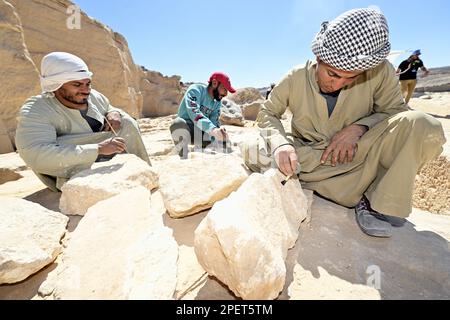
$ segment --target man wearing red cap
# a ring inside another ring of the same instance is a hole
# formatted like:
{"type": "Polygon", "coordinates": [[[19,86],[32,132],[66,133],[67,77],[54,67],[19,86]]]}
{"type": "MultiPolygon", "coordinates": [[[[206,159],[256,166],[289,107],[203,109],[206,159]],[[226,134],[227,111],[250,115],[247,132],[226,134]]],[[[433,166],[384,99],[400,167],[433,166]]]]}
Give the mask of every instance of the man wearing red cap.
{"type": "Polygon", "coordinates": [[[225,129],[221,129],[219,120],[221,107],[222,105],[221,100],[227,96],[228,92],[235,93],[236,91],[232,86],[229,78],[225,73],[216,72],[211,75],[208,85],[202,84],[194,84],[189,87],[180,105],[177,118],[175,119],[170,128],[174,142],[181,158],[186,159],[188,155],[188,147],[189,143],[194,143],[196,147],[205,148],[213,142],[221,142],[225,144],[228,139],[225,129]]]}

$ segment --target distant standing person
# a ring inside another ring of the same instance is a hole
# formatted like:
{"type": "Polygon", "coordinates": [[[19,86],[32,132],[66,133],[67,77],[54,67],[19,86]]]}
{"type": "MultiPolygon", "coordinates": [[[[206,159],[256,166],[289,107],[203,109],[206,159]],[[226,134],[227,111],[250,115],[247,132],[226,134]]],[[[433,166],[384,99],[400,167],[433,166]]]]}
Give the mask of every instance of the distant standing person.
{"type": "Polygon", "coordinates": [[[136,155],[150,165],[150,161],[141,136],[137,122],[125,112],[112,106],[107,97],[92,88],[91,81],[93,74],[82,59],[72,54],[64,52],[52,52],[43,58],[41,64],[41,78],[42,94],[28,99],[20,110],[15,140],[19,154],[25,162],[35,173],[42,182],[55,192],[61,190],[62,185],[73,176],[83,170],[90,168],[93,163],[110,159],[117,154],[125,152],[136,155]]]}
{"type": "Polygon", "coordinates": [[[400,75],[400,81],[402,93],[405,99],[406,104],[408,104],[413,94],[417,84],[417,73],[419,69],[425,72],[424,76],[427,76],[429,73],[428,69],[425,67],[423,61],[418,57],[422,54],[420,50],[416,50],[408,59],[403,61],[399,66],[397,70],[397,75],[400,75]]]}
{"type": "Polygon", "coordinates": [[[228,135],[225,129],[221,127],[219,120],[222,103],[222,99],[228,95],[228,92],[235,93],[236,91],[232,86],[229,78],[225,73],[216,72],[211,75],[208,85],[204,84],[194,84],[189,87],[181,102],[179,107],[178,116],[171,125],[170,129],[172,137],[181,158],[186,160],[188,156],[188,145],[193,142],[197,148],[205,148],[213,142],[221,142],[225,144],[228,140],[228,135]]]}
{"type": "Polygon", "coordinates": [[[266,100],[268,100],[270,94],[275,86],[275,85],[273,82],[268,90],[267,89],[266,96],[266,100]]]}

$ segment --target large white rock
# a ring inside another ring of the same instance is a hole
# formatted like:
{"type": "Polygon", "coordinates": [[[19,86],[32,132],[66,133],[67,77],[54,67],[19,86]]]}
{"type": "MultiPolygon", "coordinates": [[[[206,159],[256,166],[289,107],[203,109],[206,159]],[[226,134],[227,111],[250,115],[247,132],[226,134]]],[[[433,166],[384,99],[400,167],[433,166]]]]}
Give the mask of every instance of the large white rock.
{"type": "Polygon", "coordinates": [[[176,288],[177,272],[178,246],[172,236],[172,231],[163,225],[161,209],[152,207],[150,199],[150,192],[141,186],[99,203],[90,209],[72,234],[62,257],[62,264],[56,275],[54,295],[55,299],[172,299],[176,288]]]}
{"type": "Polygon", "coordinates": [[[110,198],[127,190],[133,189],[137,186],[142,186],[150,190],[152,190],[158,187],[158,177],[155,171],[147,163],[136,156],[131,154],[125,154],[123,155],[118,155],[108,162],[95,163],[90,169],[81,172],[70,179],[62,188],[62,194],[60,202],[60,208],[62,213],[70,215],[84,215],[88,209],[100,201],[110,198]]]}
{"type": "Polygon", "coordinates": [[[241,107],[232,101],[227,99],[223,99],[222,101],[222,105],[220,115],[220,121],[221,125],[227,125],[244,126],[243,117],[241,107]]]}
{"type": "Polygon", "coordinates": [[[308,201],[298,180],[292,180],[282,187],[281,182],[284,178],[278,171],[269,170],[263,175],[255,173],[251,175],[243,185],[226,199],[215,204],[207,216],[195,231],[195,251],[201,265],[210,275],[214,276],[227,285],[236,295],[245,299],[275,299],[282,290],[285,282],[286,274],[285,260],[288,249],[294,246],[298,237],[298,230],[302,221],[307,217],[308,201]]]}
{"type": "Polygon", "coordinates": [[[218,154],[213,156],[201,154],[199,157],[183,160],[178,159],[161,162],[158,166],[160,189],[167,211],[172,218],[180,218],[195,214],[204,210],[211,208],[216,202],[226,198],[229,194],[238,189],[241,185],[248,177],[248,173],[243,164],[241,159],[230,155],[222,154],[218,154]]]}
{"type": "Polygon", "coordinates": [[[20,199],[8,197],[0,197],[0,284],[9,283],[14,283],[22,281],[54,261],[60,253],[62,249],[60,242],[66,231],[66,226],[68,222],[68,218],[61,214],[47,209],[37,204],[20,199]]]}
{"type": "Polygon", "coordinates": [[[239,89],[238,89],[236,93],[228,95],[227,99],[232,101],[237,104],[240,105],[248,104],[257,101],[263,100],[264,98],[257,88],[243,88],[239,89]]]}
{"type": "Polygon", "coordinates": [[[246,120],[250,120],[255,121],[265,101],[266,100],[261,99],[250,103],[244,104],[242,107],[244,117],[246,120]]]}
{"type": "Polygon", "coordinates": [[[183,97],[183,89],[180,83],[181,77],[179,76],[165,77],[161,73],[142,69],[141,74],[141,78],[140,89],[144,97],[142,113],[143,117],[158,117],[177,114],[180,102],[183,97]]]}

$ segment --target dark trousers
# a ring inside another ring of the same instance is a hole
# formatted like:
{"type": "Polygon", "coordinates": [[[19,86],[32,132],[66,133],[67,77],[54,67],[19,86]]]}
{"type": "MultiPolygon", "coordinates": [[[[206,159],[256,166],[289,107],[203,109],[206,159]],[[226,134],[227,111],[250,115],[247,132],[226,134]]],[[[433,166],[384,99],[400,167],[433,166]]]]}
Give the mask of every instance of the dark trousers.
{"type": "Polygon", "coordinates": [[[195,148],[203,149],[207,147],[212,144],[213,145],[219,144],[224,150],[227,150],[227,142],[216,142],[214,137],[203,131],[196,126],[190,121],[177,117],[173,122],[170,128],[171,134],[177,150],[179,154],[182,159],[187,159],[189,151],[189,144],[194,144],[195,148]]]}

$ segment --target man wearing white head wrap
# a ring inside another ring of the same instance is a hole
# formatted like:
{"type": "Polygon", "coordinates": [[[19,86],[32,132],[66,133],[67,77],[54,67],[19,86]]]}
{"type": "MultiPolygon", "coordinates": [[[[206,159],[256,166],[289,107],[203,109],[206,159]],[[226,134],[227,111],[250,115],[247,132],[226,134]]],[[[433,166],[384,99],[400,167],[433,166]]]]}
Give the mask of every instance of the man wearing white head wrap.
{"type": "Polygon", "coordinates": [[[62,52],[53,52],[44,57],[41,63],[41,86],[44,94],[46,93],[51,95],[65,84],[71,81],[86,79],[92,79],[93,73],[89,71],[88,67],[84,61],[78,57],[68,53],[62,52]]]}
{"type": "Polygon", "coordinates": [[[61,52],[53,52],[43,58],[41,66],[41,77],[42,95],[32,97],[26,101],[19,114],[16,135],[16,144],[19,154],[27,164],[51,190],[58,191],[68,179],[79,172],[90,167],[94,162],[108,159],[119,153],[127,152],[138,156],[145,161],[150,164],[149,158],[142,140],[136,121],[123,111],[112,107],[106,97],[91,88],[91,79],[93,75],[84,61],[72,54],[61,52]]]}
{"type": "Polygon", "coordinates": [[[257,124],[261,132],[261,138],[257,141],[250,141],[243,145],[243,153],[246,164],[253,171],[261,171],[271,167],[277,168],[287,176],[298,174],[303,187],[317,192],[324,197],[346,207],[355,207],[356,221],[362,231],[373,237],[391,237],[392,227],[402,225],[412,210],[412,192],[416,174],[425,163],[441,154],[445,139],[441,123],[429,115],[415,111],[407,111],[393,67],[386,59],[390,49],[388,24],[383,14],[377,9],[365,8],[348,11],[329,23],[325,22],[312,43],[312,50],[316,56],[316,61],[308,61],[305,65],[297,67],[287,74],[273,90],[269,98],[263,105],[257,119],[257,124]],[[280,120],[288,107],[293,114],[291,132],[287,133],[280,120]]]}

